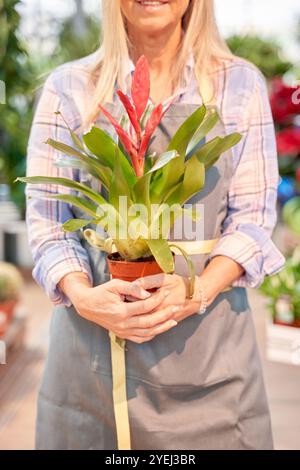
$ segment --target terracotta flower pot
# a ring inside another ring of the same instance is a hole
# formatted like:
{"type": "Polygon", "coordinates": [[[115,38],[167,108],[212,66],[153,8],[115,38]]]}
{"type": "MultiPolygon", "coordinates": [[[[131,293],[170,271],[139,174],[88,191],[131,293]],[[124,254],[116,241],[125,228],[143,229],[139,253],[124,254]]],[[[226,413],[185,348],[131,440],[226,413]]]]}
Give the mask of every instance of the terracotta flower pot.
{"type": "Polygon", "coordinates": [[[273,323],[277,325],[287,326],[291,327],[300,328],[300,319],[297,319],[295,320],[291,323],[280,321],[274,318],[273,323]]]}
{"type": "Polygon", "coordinates": [[[17,300],[10,300],[8,301],[0,302],[0,311],[4,312],[6,314],[8,322],[9,322],[12,320],[15,308],[18,302],[17,300]]]}
{"type": "Polygon", "coordinates": [[[13,318],[15,307],[18,301],[14,300],[10,300],[12,301],[8,301],[0,302],[0,311],[1,315],[0,328],[0,336],[3,336],[6,332],[13,318]]]}
{"type": "Polygon", "coordinates": [[[8,323],[6,314],[0,310],[0,338],[2,338],[5,334],[7,330],[9,325],[8,323]]]}
{"type": "Polygon", "coordinates": [[[107,256],[108,265],[111,276],[115,279],[126,280],[124,281],[132,282],[139,278],[161,273],[163,272],[158,264],[153,257],[146,258],[142,260],[128,261],[121,259],[118,253],[112,253],[107,256]]]}

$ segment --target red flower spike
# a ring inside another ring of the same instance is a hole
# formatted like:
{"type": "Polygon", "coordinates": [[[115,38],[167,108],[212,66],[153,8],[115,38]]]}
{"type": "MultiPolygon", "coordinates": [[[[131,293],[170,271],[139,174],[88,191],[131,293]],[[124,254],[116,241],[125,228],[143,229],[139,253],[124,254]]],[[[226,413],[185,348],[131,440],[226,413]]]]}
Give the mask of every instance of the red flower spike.
{"type": "Polygon", "coordinates": [[[141,130],[140,119],[144,113],[148,103],[150,94],[150,77],[149,66],[146,57],[142,56],[137,62],[133,78],[131,90],[131,99],[120,90],[116,91],[129,117],[130,122],[128,132],[120,125],[116,119],[99,104],[100,109],[114,127],[121,142],[131,160],[135,172],[138,177],[142,176],[144,172],[144,159],[152,136],[164,115],[173,103],[176,98],[175,96],[164,108],[162,104],[155,106],[149,118],[146,123],[145,130],[141,130]]]}
{"type": "Polygon", "coordinates": [[[150,142],[151,137],[156,128],[160,122],[163,115],[163,108],[162,104],[158,104],[153,110],[150,117],[147,122],[144,134],[142,138],[141,144],[138,155],[138,159],[142,159],[145,155],[150,142]]]}
{"type": "Polygon", "coordinates": [[[113,116],[108,112],[99,104],[98,106],[103,113],[111,123],[114,127],[123,145],[129,153],[131,155],[133,148],[136,152],[137,151],[137,147],[136,145],[127,133],[121,126],[113,116]]]}
{"type": "Polygon", "coordinates": [[[137,152],[138,148],[131,138],[130,137],[113,116],[108,112],[99,104],[98,105],[98,106],[103,113],[111,123],[114,127],[121,142],[131,159],[134,168],[137,175],[138,165],[138,156],[137,152]]]}
{"type": "Polygon", "coordinates": [[[128,115],[132,125],[137,135],[137,140],[139,143],[141,136],[141,129],[138,118],[137,117],[137,112],[128,96],[124,94],[121,90],[118,90],[117,93],[128,115]]]}
{"type": "Polygon", "coordinates": [[[135,68],[134,76],[133,77],[131,91],[131,95],[136,111],[138,121],[140,120],[146,108],[150,95],[150,76],[149,65],[147,60],[145,56],[141,56],[137,62],[135,68]]]}

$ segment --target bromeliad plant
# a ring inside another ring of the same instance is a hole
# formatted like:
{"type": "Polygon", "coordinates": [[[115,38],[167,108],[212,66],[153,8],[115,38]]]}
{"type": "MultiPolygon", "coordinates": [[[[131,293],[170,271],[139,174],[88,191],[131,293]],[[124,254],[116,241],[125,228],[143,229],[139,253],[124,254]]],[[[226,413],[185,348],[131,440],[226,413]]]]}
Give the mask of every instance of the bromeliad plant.
{"type": "MultiPolygon", "coordinates": [[[[149,104],[150,90],[150,75],[147,60],[143,55],[137,62],[131,89],[131,96],[126,95],[120,90],[116,91],[127,113],[119,122],[99,104],[100,109],[113,126],[118,137],[116,141],[105,131],[95,126],[81,138],[69,128],[74,147],[51,139],[46,142],[56,149],[71,157],[68,162],[64,161],[63,165],[87,171],[90,175],[100,181],[106,190],[107,198],[96,192],[87,185],[68,179],[43,176],[37,177],[18,178],[18,180],[27,183],[60,185],[76,191],[76,195],[56,194],[46,198],[62,201],[77,207],[87,214],[87,219],[71,219],[63,224],[64,231],[77,231],[91,224],[99,224],[105,232],[103,238],[96,230],[86,229],[83,233],[89,242],[108,253],[117,252],[122,260],[139,260],[153,256],[163,272],[174,273],[174,259],[164,226],[164,215],[169,208],[176,204],[177,209],[172,212],[169,230],[177,218],[185,213],[184,204],[204,187],[206,171],[217,161],[221,154],[239,142],[241,135],[236,133],[221,137],[217,137],[203,144],[205,138],[219,120],[216,110],[201,106],[185,120],[171,139],[165,151],[159,155],[149,153],[149,145],[156,129],[165,114],[172,105],[172,101],[166,106],[149,104]],[[147,209],[146,213],[138,213],[134,208],[137,204],[147,209]],[[151,211],[152,204],[156,204],[156,212],[151,211]]],[[[187,255],[183,252],[188,262],[191,276],[193,278],[193,266],[187,255]]],[[[189,211],[191,217],[196,218],[195,212],[189,211]]]]}

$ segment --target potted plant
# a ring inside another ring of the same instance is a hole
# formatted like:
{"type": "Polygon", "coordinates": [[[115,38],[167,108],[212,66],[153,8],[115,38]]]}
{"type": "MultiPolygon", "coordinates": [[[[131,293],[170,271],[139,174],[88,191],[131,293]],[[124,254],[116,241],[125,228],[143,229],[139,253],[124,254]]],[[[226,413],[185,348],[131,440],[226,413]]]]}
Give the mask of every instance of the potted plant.
{"type": "MultiPolygon", "coordinates": [[[[69,128],[74,147],[69,146],[64,143],[48,139],[47,144],[69,156],[73,157],[70,165],[86,170],[106,188],[109,197],[104,197],[85,185],[68,179],[42,176],[38,177],[17,178],[21,182],[40,184],[47,183],[64,186],[80,192],[82,196],[74,196],[59,194],[48,197],[78,206],[88,214],[88,219],[72,219],[63,224],[64,231],[77,231],[91,224],[101,226],[106,235],[102,236],[90,227],[84,231],[84,235],[89,242],[108,253],[108,264],[112,276],[129,280],[162,271],[168,273],[174,273],[174,257],[171,250],[172,246],[168,242],[168,232],[177,218],[188,212],[193,219],[197,218],[195,211],[183,209],[183,205],[205,186],[205,171],[216,162],[221,154],[239,142],[241,136],[237,133],[215,138],[201,145],[206,135],[216,124],[219,118],[215,109],[207,110],[204,105],[199,107],[179,128],[161,155],[149,155],[148,148],[156,128],[171,105],[172,101],[165,107],[161,104],[154,106],[149,105],[150,87],[150,75],[147,60],[143,55],[137,62],[132,84],[130,98],[119,89],[117,92],[126,112],[120,123],[99,104],[100,110],[112,124],[118,137],[116,143],[106,132],[95,126],[81,138],[69,128]],[[168,223],[164,225],[164,215],[171,206],[174,210],[168,223]],[[137,215],[132,209],[137,204],[146,208],[145,213],[137,215]],[[151,206],[156,204],[156,211],[151,214],[151,206]]],[[[189,266],[192,292],[194,273],[193,266],[186,253],[182,252],[189,266]]]]}
{"type": "Polygon", "coordinates": [[[13,318],[15,308],[19,300],[21,288],[22,288],[23,282],[22,278],[17,268],[10,264],[5,262],[0,262],[0,310],[1,316],[0,333],[0,337],[4,335],[8,328],[13,318]]]}
{"type": "MultiPolygon", "coordinates": [[[[143,55],[137,62],[131,88],[131,96],[125,95],[120,89],[116,92],[126,112],[119,122],[99,104],[99,108],[113,126],[118,137],[116,141],[102,129],[94,126],[80,137],[69,128],[73,147],[49,138],[47,144],[73,158],[60,164],[86,171],[105,188],[107,196],[98,193],[89,186],[69,179],[43,176],[18,178],[18,181],[34,184],[52,184],[70,188],[81,195],[54,194],[46,197],[62,201],[77,207],[87,214],[87,218],[69,220],[63,224],[63,230],[68,231],[82,230],[86,239],[93,245],[107,253],[108,265],[112,276],[131,281],[137,278],[159,272],[174,273],[173,242],[168,242],[168,235],[177,218],[186,214],[197,220],[197,213],[193,208],[187,209],[182,206],[205,186],[205,171],[212,166],[223,153],[239,142],[241,135],[236,133],[206,141],[205,137],[220,120],[216,110],[200,106],[181,125],[170,140],[165,151],[158,155],[149,153],[150,143],[157,127],[172,103],[155,105],[149,104],[150,88],[150,75],[147,60],[143,55]],[[102,234],[88,226],[93,225],[102,228],[102,234]]],[[[126,393],[125,366],[125,341],[110,331],[113,386],[113,396],[119,449],[130,449],[130,437],[126,393]]],[[[193,294],[195,274],[194,265],[186,252],[179,247],[188,264],[190,281],[190,295],[193,294]]]]}

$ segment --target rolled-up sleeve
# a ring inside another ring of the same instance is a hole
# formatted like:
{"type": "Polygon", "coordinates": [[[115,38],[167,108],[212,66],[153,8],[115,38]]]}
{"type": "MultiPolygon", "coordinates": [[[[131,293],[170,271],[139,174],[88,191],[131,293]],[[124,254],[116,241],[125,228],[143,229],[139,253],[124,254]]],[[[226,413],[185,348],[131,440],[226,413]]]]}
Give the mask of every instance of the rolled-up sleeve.
{"type": "Polygon", "coordinates": [[[284,265],[285,259],[274,244],[271,238],[277,217],[276,209],[277,191],[279,179],[275,133],[266,84],[262,75],[255,71],[255,83],[247,104],[241,112],[239,123],[237,130],[241,132],[243,136],[242,140],[234,150],[234,169],[228,193],[228,211],[222,227],[222,233],[219,241],[212,252],[211,257],[221,255],[229,257],[241,265],[245,272],[243,276],[235,282],[233,286],[246,287],[258,287],[263,281],[265,276],[277,273],[284,265]]]}
{"type": "MultiPolygon", "coordinates": [[[[59,288],[58,283],[65,275],[74,272],[82,272],[87,274],[92,282],[92,277],[88,254],[81,244],[79,237],[76,233],[67,233],[62,230],[62,223],[74,217],[71,206],[63,202],[45,199],[49,193],[57,193],[74,194],[74,191],[54,185],[36,185],[28,184],[26,188],[27,208],[26,216],[30,246],[34,261],[33,277],[44,289],[54,304],[64,304],[69,306],[70,302],[59,288]]],[[[59,168],[55,166],[55,161],[59,153],[50,146],[44,143],[50,137],[68,144],[72,145],[68,130],[61,117],[54,113],[59,110],[72,128],[77,127],[77,118],[71,114],[69,106],[64,106],[63,98],[60,94],[52,74],[50,75],[44,86],[35,114],[28,145],[27,158],[27,176],[46,176],[70,178],[74,180],[78,179],[77,171],[69,168],[59,168]]]]}

